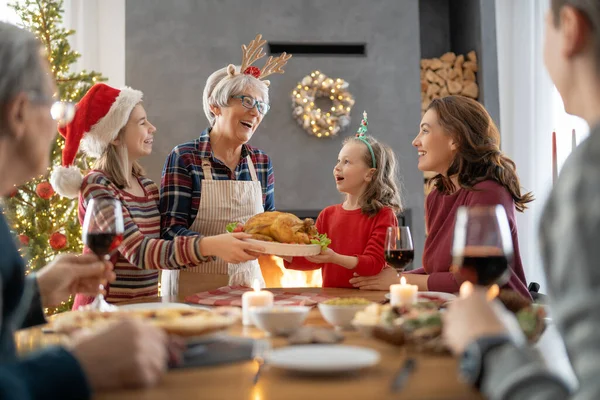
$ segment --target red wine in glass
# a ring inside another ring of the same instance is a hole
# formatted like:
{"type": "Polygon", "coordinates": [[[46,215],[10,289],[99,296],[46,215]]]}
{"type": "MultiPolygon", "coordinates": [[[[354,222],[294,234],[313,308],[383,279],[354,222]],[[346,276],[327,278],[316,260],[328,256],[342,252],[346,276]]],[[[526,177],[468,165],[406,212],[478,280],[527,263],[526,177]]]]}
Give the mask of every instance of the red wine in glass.
{"type": "Polygon", "coordinates": [[[481,247],[470,246],[465,248],[460,266],[459,273],[463,279],[475,284],[483,286],[490,286],[495,283],[501,286],[507,283],[510,277],[509,258],[500,252],[498,248],[494,247],[481,246],[481,247]]]}
{"type": "Polygon", "coordinates": [[[510,265],[513,255],[512,238],[505,210],[501,205],[493,206],[460,207],[457,212],[452,251],[453,264],[459,266],[459,274],[465,280],[477,285],[488,286],[495,284],[501,286],[507,283],[511,275],[510,265]]]}
{"type": "MultiPolygon", "coordinates": [[[[122,213],[122,205],[117,199],[93,199],[88,202],[86,209],[84,221],[82,229],[83,243],[101,259],[106,259],[110,257],[111,252],[115,251],[123,240],[124,228],[122,213]]],[[[104,311],[111,311],[114,307],[105,302],[103,294],[99,294],[89,306],[90,309],[104,311]]],[[[104,289],[103,285],[100,285],[100,290],[104,289]]]]}
{"type": "Polygon", "coordinates": [[[101,258],[102,258],[109,254],[119,246],[123,239],[123,235],[121,234],[100,232],[101,233],[88,233],[86,237],[86,246],[93,252],[101,258]]]}
{"type": "Polygon", "coordinates": [[[386,262],[399,272],[403,272],[408,264],[412,262],[414,258],[414,249],[409,227],[404,226],[400,227],[387,227],[385,246],[384,250],[386,262]]]}

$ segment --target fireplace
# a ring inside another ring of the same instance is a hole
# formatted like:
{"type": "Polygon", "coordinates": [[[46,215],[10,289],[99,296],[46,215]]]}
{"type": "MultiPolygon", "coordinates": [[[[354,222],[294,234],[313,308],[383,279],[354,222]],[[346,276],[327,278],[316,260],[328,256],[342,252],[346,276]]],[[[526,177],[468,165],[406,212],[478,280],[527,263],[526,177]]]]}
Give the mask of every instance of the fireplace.
{"type": "Polygon", "coordinates": [[[310,271],[298,271],[285,268],[283,260],[279,257],[268,255],[261,255],[258,260],[267,287],[271,288],[286,287],[322,287],[322,278],[321,269],[310,271]]]}

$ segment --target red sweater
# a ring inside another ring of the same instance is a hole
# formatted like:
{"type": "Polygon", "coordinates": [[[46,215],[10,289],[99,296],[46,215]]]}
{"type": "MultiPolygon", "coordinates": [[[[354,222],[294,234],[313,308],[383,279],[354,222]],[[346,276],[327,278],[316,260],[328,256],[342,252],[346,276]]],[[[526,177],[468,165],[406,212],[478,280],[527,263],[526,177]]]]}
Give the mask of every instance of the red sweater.
{"type": "Polygon", "coordinates": [[[494,181],[488,180],[479,183],[474,186],[474,190],[460,189],[454,193],[446,196],[435,188],[427,197],[425,210],[428,236],[425,242],[422,260],[423,267],[408,273],[429,274],[427,283],[429,291],[438,291],[454,293],[458,291],[462,280],[449,270],[452,262],[451,250],[455,220],[458,207],[462,206],[502,204],[506,211],[512,236],[514,251],[514,256],[512,264],[512,276],[506,286],[530,298],[523,269],[519,250],[514,201],[505,187],[494,181]]]}
{"type": "Polygon", "coordinates": [[[370,217],[362,213],[360,209],[351,211],[345,210],[340,204],[325,208],[319,215],[315,225],[320,233],[326,233],[331,240],[330,248],[338,254],[358,257],[358,263],[355,268],[351,270],[333,263],[317,264],[310,263],[303,257],[295,257],[291,263],[285,262],[286,268],[300,270],[311,270],[322,268],[323,280],[323,287],[335,287],[354,288],[348,281],[353,277],[355,272],[362,276],[370,276],[378,274],[385,265],[384,245],[387,227],[399,225],[394,212],[391,208],[383,208],[374,216],[370,217]]]}

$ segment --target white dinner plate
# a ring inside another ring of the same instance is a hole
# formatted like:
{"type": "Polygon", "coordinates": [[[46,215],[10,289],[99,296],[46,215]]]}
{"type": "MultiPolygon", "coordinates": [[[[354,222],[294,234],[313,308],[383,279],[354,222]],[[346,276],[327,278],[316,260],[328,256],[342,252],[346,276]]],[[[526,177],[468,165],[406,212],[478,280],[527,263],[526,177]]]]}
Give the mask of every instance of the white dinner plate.
{"type": "Polygon", "coordinates": [[[377,364],[380,360],[380,356],[377,351],[367,348],[354,346],[340,345],[330,345],[319,344],[315,345],[299,345],[280,348],[273,350],[267,358],[267,364],[274,367],[298,372],[327,373],[334,373],[347,372],[370,367],[377,364]]]}
{"type": "MultiPolygon", "coordinates": [[[[418,292],[418,300],[421,301],[428,301],[427,297],[425,296],[430,296],[439,298],[445,300],[450,301],[456,298],[457,296],[453,294],[445,292],[423,291],[425,292],[418,292]]],[[[386,299],[390,299],[390,293],[386,293],[385,296],[386,299]]]]}
{"type": "Polygon", "coordinates": [[[264,247],[265,251],[262,253],[267,254],[283,256],[311,256],[320,254],[321,250],[321,246],[317,244],[289,244],[274,242],[270,242],[252,239],[243,239],[246,241],[264,247]]]}
{"type": "Polygon", "coordinates": [[[194,308],[201,308],[205,309],[210,310],[210,307],[199,305],[192,305],[183,303],[169,302],[164,303],[141,303],[121,305],[117,307],[120,309],[127,310],[146,310],[169,309],[194,308]]]}

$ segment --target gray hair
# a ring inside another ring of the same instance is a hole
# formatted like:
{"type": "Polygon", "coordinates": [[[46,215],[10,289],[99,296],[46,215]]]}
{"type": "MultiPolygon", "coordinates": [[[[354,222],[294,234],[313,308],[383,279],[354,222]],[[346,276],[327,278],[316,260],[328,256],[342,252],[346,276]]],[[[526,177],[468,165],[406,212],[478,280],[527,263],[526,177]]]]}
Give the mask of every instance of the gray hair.
{"type": "MultiPolygon", "coordinates": [[[[262,95],[262,101],[269,104],[269,94],[267,84],[251,75],[245,74],[237,74],[232,77],[228,77],[227,66],[212,73],[207,80],[203,94],[203,106],[205,114],[209,121],[211,128],[215,124],[215,116],[211,110],[211,106],[227,107],[231,96],[238,95],[250,88],[258,90],[262,95]]],[[[239,72],[240,66],[236,66],[236,72],[239,72]]]]}
{"type": "MultiPolygon", "coordinates": [[[[51,95],[46,92],[45,84],[47,79],[47,72],[42,66],[40,57],[42,49],[41,44],[33,34],[25,30],[13,25],[4,22],[0,22],[0,106],[8,103],[18,94],[24,92],[33,92],[42,95],[51,95]]],[[[0,114],[0,122],[5,117],[0,114]]]]}

